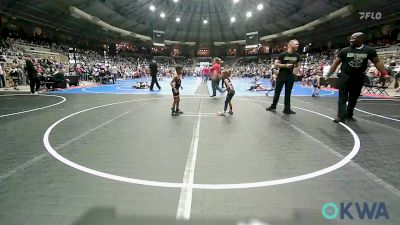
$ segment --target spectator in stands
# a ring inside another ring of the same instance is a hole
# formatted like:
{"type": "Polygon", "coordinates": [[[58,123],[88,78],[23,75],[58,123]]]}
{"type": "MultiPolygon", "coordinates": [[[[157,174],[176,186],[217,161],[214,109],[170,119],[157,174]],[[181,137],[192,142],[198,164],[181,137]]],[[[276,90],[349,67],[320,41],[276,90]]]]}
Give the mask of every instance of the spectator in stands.
{"type": "Polygon", "coordinates": [[[66,80],[64,72],[61,66],[56,66],[56,70],[54,72],[54,87],[57,88],[66,88],[67,80],[66,80]]]}
{"type": "Polygon", "coordinates": [[[98,75],[100,83],[101,84],[107,84],[109,81],[109,79],[107,75],[107,72],[104,67],[101,67],[99,71],[99,75],[98,75]]]}
{"type": "Polygon", "coordinates": [[[395,83],[394,87],[396,92],[400,92],[400,71],[398,71],[395,76],[395,83]]]}
{"type": "Polygon", "coordinates": [[[9,74],[13,82],[14,89],[17,90],[18,90],[17,86],[19,85],[20,79],[20,75],[18,69],[17,69],[15,64],[13,64],[11,65],[11,69],[9,73],[9,74]]]}
{"type": "Polygon", "coordinates": [[[132,69],[129,67],[125,67],[123,71],[123,77],[126,79],[130,78],[134,75],[131,73],[133,73],[132,69]]]}
{"type": "Polygon", "coordinates": [[[105,70],[107,78],[107,83],[110,83],[110,79],[112,82],[112,84],[115,84],[116,80],[116,76],[115,78],[112,74],[112,73],[111,69],[108,64],[105,68],[105,70]]]}
{"type": "Polygon", "coordinates": [[[99,75],[99,71],[100,72],[98,67],[96,66],[98,65],[94,65],[92,69],[92,75],[94,80],[96,81],[100,81],[99,75]]]}
{"type": "Polygon", "coordinates": [[[84,68],[79,64],[78,64],[75,69],[76,75],[80,77],[79,78],[82,80],[85,80],[84,73],[84,68]]]}
{"type": "Polygon", "coordinates": [[[204,81],[207,81],[209,77],[210,70],[208,66],[204,67],[202,72],[204,81]]]}
{"type": "Polygon", "coordinates": [[[392,76],[390,77],[395,78],[396,73],[395,75],[395,73],[396,61],[392,60],[389,64],[389,67],[387,69],[389,76],[392,76]]]}
{"type": "Polygon", "coordinates": [[[34,94],[38,91],[39,91],[40,86],[40,82],[37,71],[32,61],[28,57],[25,62],[26,62],[26,70],[28,75],[30,87],[31,93],[34,94]]]}
{"type": "Polygon", "coordinates": [[[378,72],[376,68],[377,67],[371,66],[368,70],[368,71],[367,75],[368,79],[367,83],[370,85],[374,85],[375,83],[375,79],[377,78],[378,72]]]}
{"type": "Polygon", "coordinates": [[[5,82],[5,73],[2,68],[2,66],[0,63],[0,87],[6,87],[5,82]]]}
{"type": "Polygon", "coordinates": [[[111,70],[111,76],[113,80],[114,85],[118,77],[118,69],[116,65],[115,64],[111,67],[110,72],[111,70]]]}

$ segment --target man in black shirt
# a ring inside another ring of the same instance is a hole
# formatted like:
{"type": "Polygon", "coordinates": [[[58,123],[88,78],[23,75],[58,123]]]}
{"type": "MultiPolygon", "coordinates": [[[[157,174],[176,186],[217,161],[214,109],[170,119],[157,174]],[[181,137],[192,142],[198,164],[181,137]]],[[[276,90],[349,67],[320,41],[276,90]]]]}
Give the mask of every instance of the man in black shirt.
{"type": "Polygon", "coordinates": [[[157,63],[153,60],[149,65],[149,67],[152,79],[150,87],[150,91],[153,91],[154,84],[156,84],[159,90],[161,90],[161,88],[157,80],[158,67],[157,63]]]}
{"type": "Polygon", "coordinates": [[[375,50],[374,49],[364,45],[365,37],[364,33],[359,32],[353,34],[350,39],[350,46],[345,48],[340,51],[329,71],[326,77],[330,77],[340,64],[341,62],[341,73],[339,76],[339,83],[338,81],[339,88],[338,117],[334,121],[335,123],[344,122],[346,119],[351,120],[355,120],[353,117],[353,112],[362,89],[363,83],[364,85],[365,72],[368,66],[368,60],[372,61],[383,76],[387,76],[387,72],[384,67],[383,63],[379,59],[375,50]],[[348,100],[348,105],[346,109],[346,103],[348,100]]]}
{"type": "Polygon", "coordinates": [[[30,58],[27,58],[26,61],[26,71],[28,75],[29,80],[30,88],[32,94],[35,94],[35,91],[38,92],[40,87],[40,82],[37,71],[33,63],[30,58]]]}
{"type": "Polygon", "coordinates": [[[291,40],[288,44],[288,50],[280,54],[275,62],[275,68],[280,70],[277,76],[275,93],[272,105],[265,110],[270,111],[275,111],[279,98],[281,92],[284,85],[285,85],[285,94],[284,105],[285,105],[283,113],[288,114],[296,114],[290,107],[290,103],[291,93],[295,79],[295,75],[293,72],[295,69],[297,73],[299,71],[301,58],[297,52],[300,43],[296,40],[291,40]]]}

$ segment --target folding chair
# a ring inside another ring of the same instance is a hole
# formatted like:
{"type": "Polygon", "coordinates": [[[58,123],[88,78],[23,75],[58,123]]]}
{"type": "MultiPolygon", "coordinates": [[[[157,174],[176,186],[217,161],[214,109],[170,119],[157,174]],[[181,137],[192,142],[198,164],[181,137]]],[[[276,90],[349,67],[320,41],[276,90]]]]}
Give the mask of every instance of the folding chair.
{"type": "Polygon", "coordinates": [[[51,79],[46,77],[46,78],[43,77],[42,79],[40,78],[39,77],[40,81],[40,86],[39,91],[43,92],[47,92],[55,90],[55,82],[53,81],[51,81],[51,79]]]}
{"type": "Polygon", "coordinates": [[[360,92],[362,93],[366,92],[365,91],[370,94],[375,94],[376,92],[374,91],[374,87],[375,87],[371,81],[370,81],[368,77],[366,77],[365,80],[362,91],[360,92]]]}
{"type": "Polygon", "coordinates": [[[376,91],[375,93],[379,92],[379,95],[384,95],[389,96],[389,95],[386,90],[386,88],[387,90],[394,80],[390,77],[386,78],[382,78],[382,80],[380,80],[380,85],[375,85],[376,91]]]}

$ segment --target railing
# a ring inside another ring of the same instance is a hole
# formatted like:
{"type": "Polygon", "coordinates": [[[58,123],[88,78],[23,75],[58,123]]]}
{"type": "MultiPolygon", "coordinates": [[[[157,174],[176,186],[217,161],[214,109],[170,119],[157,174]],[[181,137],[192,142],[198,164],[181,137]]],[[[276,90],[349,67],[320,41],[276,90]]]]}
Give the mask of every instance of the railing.
{"type": "Polygon", "coordinates": [[[50,52],[50,48],[47,48],[39,45],[33,44],[18,43],[14,43],[13,46],[15,46],[15,47],[27,50],[32,50],[46,52],[50,52]]]}
{"type": "Polygon", "coordinates": [[[387,46],[383,46],[375,47],[375,48],[377,52],[384,52],[395,51],[395,52],[399,50],[400,48],[400,44],[394,44],[396,45],[387,46]]]}

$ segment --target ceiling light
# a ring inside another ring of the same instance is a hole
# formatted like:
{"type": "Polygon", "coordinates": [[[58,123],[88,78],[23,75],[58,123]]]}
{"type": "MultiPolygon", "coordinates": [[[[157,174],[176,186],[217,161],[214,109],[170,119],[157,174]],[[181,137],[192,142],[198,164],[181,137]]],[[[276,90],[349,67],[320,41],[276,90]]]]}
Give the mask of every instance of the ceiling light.
{"type": "Polygon", "coordinates": [[[177,0],[173,0],[173,2],[177,3],[179,1],[177,0]]]}
{"type": "Polygon", "coordinates": [[[252,16],[252,12],[250,11],[249,10],[246,14],[246,18],[247,16],[248,18],[252,16]]]}
{"type": "Polygon", "coordinates": [[[233,0],[233,3],[238,3],[240,1],[238,0],[233,0]]]}
{"type": "Polygon", "coordinates": [[[232,16],[230,19],[230,20],[232,23],[236,21],[236,18],[232,16]]]}
{"type": "Polygon", "coordinates": [[[208,22],[207,18],[206,20],[205,18],[203,21],[203,24],[207,24],[208,22]]]}
{"type": "Polygon", "coordinates": [[[257,8],[258,10],[262,10],[264,6],[262,5],[264,4],[259,3],[261,4],[258,4],[257,8]]]}
{"type": "Polygon", "coordinates": [[[156,10],[155,9],[155,6],[154,5],[150,5],[149,9],[152,11],[156,10]]]}
{"type": "Polygon", "coordinates": [[[161,18],[164,18],[165,17],[165,13],[162,12],[160,15],[161,18]]]}
{"type": "Polygon", "coordinates": [[[176,19],[176,22],[178,22],[178,24],[181,20],[178,16],[176,19]]]}

